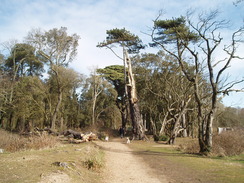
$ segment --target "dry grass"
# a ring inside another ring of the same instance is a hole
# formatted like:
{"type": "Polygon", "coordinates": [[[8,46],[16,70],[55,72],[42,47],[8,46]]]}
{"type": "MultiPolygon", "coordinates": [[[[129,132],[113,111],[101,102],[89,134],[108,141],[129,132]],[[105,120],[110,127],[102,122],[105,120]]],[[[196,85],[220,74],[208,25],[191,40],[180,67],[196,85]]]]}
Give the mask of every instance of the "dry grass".
{"type": "Polygon", "coordinates": [[[53,147],[58,143],[57,138],[46,134],[39,136],[24,137],[17,134],[12,133],[2,130],[0,130],[0,148],[4,149],[5,151],[14,152],[23,150],[34,149],[36,150],[48,147],[53,147]]]}
{"type": "MultiPolygon", "coordinates": [[[[229,156],[233,156],[242,154],[244,151],[244,135],[243,131],[227,131],[229,132],[224,132],[219,135],[214,135],[213,138],[213,145],[211,154],[208,155],[212,156],[222,156],[220,157],[229,156]]],[[[176,140],[181,141],[177,144],[179,144],[179,149],[187,153],[194,154],[199,153],[200,147],[199,149],[199,144],[197,139],[183,138],[179,138],[176,140]]]]}

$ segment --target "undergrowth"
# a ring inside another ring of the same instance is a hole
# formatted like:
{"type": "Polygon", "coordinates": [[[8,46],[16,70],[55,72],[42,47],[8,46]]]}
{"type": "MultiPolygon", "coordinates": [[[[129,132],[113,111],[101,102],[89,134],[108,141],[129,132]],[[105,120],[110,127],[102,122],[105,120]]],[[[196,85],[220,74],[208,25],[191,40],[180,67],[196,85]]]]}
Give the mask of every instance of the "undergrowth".
{"type": "Polygon", "coordinates": [[[242,154],[244,151],[244,135],[243,131],[239,131],[238,130],[234,131],[230,131],[224,132],[218,135],[215,135],[213,138],[213,146],[212,151],[213,155],[222,156],[233,156],[242,154]]]}
{"type": "Polygon", "coordinates": [[[56,138],[47,134],[44,134],[40,136],[36,136],[24,137],[17,134],[11,133],[4,130],[0,129],[0,148],[3,149],[5,150],[3,151],[14,152],[24,150],[34,149],[36,150],[48,147],[54,147],[58,142],[56,138]]]}
{"type": "MultiPolygon", "coordinates": [[[[213,143],[212,150],[210,154],[210,156],[218,156],[222,157],[227,156],[233,156],[242,154],[244,151],[244,135],[243,131],[227,131],[229,132],[224,132],[218,135],[214,135],[213,138],[213,143]]],[[[199,153],[200,150],[198,140],[196,139],[191,139],[193,140],[188,140],[183,143],[182,142],[179,146],[180,150],[184,151],[184,152],[193,154],[198,153],[199,153]]]]}

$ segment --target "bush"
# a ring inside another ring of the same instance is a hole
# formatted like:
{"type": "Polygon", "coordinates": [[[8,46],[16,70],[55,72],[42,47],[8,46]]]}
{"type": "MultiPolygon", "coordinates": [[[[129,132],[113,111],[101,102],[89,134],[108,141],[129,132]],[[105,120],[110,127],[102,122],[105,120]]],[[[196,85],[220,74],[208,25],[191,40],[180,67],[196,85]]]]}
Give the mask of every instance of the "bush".
{"type": "Polygon", "coordinates": [[[183,143],[182,141],[179,145],[179,150],[180,150],[187,153],[194,154],[198,154],[200,150],[198,139],[194,138],[195,139],[191,138],[183,138],[183,143]]]}
{"type": "Polygon", "coordinates": [[[165,135],[161,135],[160,137],[159,135],[159,141],[168,141],[169,139],[169,137],[165,135]]]}
{"type": "Polygon", "coordinates": [[[243,131],[239,130],[241,131],[227,131],[213,137],[213,145],[212,152],[214,155],[221,156],[230,156],[239,155],[243,153],[244,151],[244,135],[243,131]]]}
{"type": "Polygon", "coordinates": [[[169,137],[165,135],[156,136],[155,134],[154,139],[154,141],[168,141],[169,139],[169,137]]]}

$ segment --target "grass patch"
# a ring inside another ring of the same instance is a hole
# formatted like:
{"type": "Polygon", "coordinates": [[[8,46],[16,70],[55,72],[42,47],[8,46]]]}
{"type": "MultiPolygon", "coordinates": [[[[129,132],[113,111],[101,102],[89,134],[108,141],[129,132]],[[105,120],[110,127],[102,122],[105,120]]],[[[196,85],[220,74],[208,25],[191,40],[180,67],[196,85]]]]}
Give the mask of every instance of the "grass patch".
{"type": "MultiPolygon", "coordinates": [[[[166,175],[170,176],[172,173],[173,180],[181,182],[199,182],[226,183],[230,182],[235,183],[243,182],[244,178],[243,170],[244,168],[244,155],[242,154],[237,156],[225,157],[208,157],[202,156],[195,154],[190,154],[177,150],[177,146],[172,146],[151,142],[133,142],[130,147],[137,151],[138,155],[143,157],[144,159],[152,168],[157,169],[159,175],[162,170],[164,170],[166,175]]],[[[177,142],[183,144],[184,139],[177,139],[177,142]]],[[[186,139],[188,143],[193,139],[186,139]]]]}
{"type": "MultiPolygon", "coordinates": [[[[89,143],[77,144],[60,144],[54,148],[26,151],[21,151],[13,153],[6,153],[0,154],[0,182],[8,183],[12,183],[19,182],[17,183],[32,182],[39,182],[43,178],[48,177],[48,175],[58,173],[63,173],[69,176],[72,183],[84,182],[89,183],[97,183],[101,182],[101,174],[97,171],[93,171],[89,170],[84,166],[84,162],[88,159],[94,158],[95,154],[91,153],[95,148],[97,154],[103,154],[92,143],[88,142],[89,143]]],[[[101,162],[104,160],[100,158],[101,162]]]]}
{"type": "MultiPolygon", "coordinates": [[[[41,182],[48,182],[49,178],[53,178],[52,176],[68,177],[72,182],[77,183],[75,182],[97,183],[101,182],[101,176],[98,171],[90,171],[93,170],[98,170],[103,166],[104,162],[103,154],[93,143],[89,142],[81,144],[62,144],[58,142],[57,137],[46,135],[28,137],[23,137],[16,134],[7,132],[3,130],[0,130],[0,148],[5,150],[0,155],[0,182],[8,183],[41,182]],[[89,162],[89,168],[84,166],[84,162],[89,162]]],[[[54,182],[51,179],[49,182],[54,182]]]]}

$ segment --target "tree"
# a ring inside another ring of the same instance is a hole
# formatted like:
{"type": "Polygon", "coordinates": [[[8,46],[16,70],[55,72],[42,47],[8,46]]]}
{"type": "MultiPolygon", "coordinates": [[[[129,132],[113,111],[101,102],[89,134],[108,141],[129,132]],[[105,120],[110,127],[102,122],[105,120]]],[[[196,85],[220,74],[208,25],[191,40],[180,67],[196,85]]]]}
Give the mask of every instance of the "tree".
{"type": "MultiPolygon", "coordinates": [[[[96,71],[93,71],[89,78],[86,79],[86,82],[82,89],[80,101],[81,103],[82,112],[84,117],[83,122],[83,126],[88,125],[96,125],[100,123],[98,122],[103,122],[106,127],[109,123],[109,125],[113,126],[112,122],[104,121],[102,120],[105,120],[106,116],[110,116],[106,113],[110,111],[113,112],[110,107],[114,107],[115,103],[115,99],[117,98],[117,93],[116,91],[109,82],[104,79],[100,76],[96,74],[96,71]]],[[[110,120],[112,120],[111,117],[110,120]]]]}
{"type": "Polygon", "coordinates": [[[118,96],[116,100],[116,104],[119,110],[120,110],[122,122],[122,127],[126,128],[127,118],[127,109],[125,92],[125,88],[124,71],[124,67],[121,65],[110,65],[112,66],[108,66],[103,69],[98,69],[97,72],[99,73],[107,80],[112,84],[117,92],[118,96]]]}
{"type": "MultiPolygon", "coordinates": [[[[49,101],[56,101],[56,105],[54,105],[54,108],[52,113],[51,126],[52,129],[55,129],[56,120],[59,113],[60,108],[65,94],[68,93],[69,93],[70,96],[70,91],[72,91],[74,87],[78,85],[80,81],[81,78],[78,73],[71,69],[60,66],[54,65],[52,68],[52,72],[49,79],[50,85],[49,83],[50,89],[50,93],[55,95],[52,97],[55,98],[49,101]]],[[[60,116],[60,122],[63,117],[60,116]]]]}
{"type": "Polygon", "coordinates": [[[219,12],[214,11],[209,14],[200,14],[198,22],[195,25],[191,20],[190,13],[187,14],[186,18],[182,17],[170,20],[160,20],[157,18],[154,22],[154,26],[152,34],[152,38],[154,45],[160,45],[161,48],[177,59],[186,78],[193,84],[194,88],[195,101],[196,101],[198,108],[199,142],[200,148],[200,152],[207,153],[211,151],[212,145],[212,138],[213,132],[212,127],[217,107],[218,96],[221,94],[226,94],[232,91],[238,91],[233,89],[233,87],[244,80],[235,81],[225,84],[222,82],[223,78],[223,74],[230,65],[231,61],[235,58],[239,58],[236,54],[238,43],[240,43],[240,36],[243,32],[243,28],[241,28],[232,34],[230,45],[224,46],[223,49],[223,53],[226,57],[217,61],[214,60],[214,54],[221,45],[223,39],[219,32],[221,28],[226,27],[227,23],[226,21],[221,21],[215,20],[219,12]],[[201,92],[203,72],[207,72],[206,76],[210,85],[209,91],[204,93],[201,92]],[[189,73],[187,70],[187,66],[186,61],[194,67],[194,72],[189,73]],[[210,99],[203,99],[205,94],[209,95],[210,99]],[[172,49],[172,47],[167,45],[176,45],[176,50],[172,49]],[[220,66],[217,69],[216,65],[220,66]]]}
{"type": "Polygon", "coordinates": [[[44,86],[45,88],[43,81],[39,78],[35,76],[26,76],[28,77],[23,77],[20,82],[18,82],[15,88],[15,94],[13,100],[13,111],[18,111],[14,113],[15,121],[16,121],[12,128],[20,132],[27,132],[33,131],[34,127],[36,126],[44,128],[45,108],[44,100],[46,96],[44,92],[43,91],[44,86]]]}
{"type": "Polygon", "coordinates": [[[108,48],[120,58],[123,59],[124,65],[124,77],[126,82],[125,90],[126,96],[128,96],[130,107],[130,111],[133,129],[133,133],[136,137],[137,138],[142,139],[146,136],[145,135],[144,129],[140,113],[140,111],[138,103],[138,99],[136,93],[136,87],[134,77],[132,72],[131,61],[129,55],[128,57],[128,52],[131,53],[138,53],[140,49],[144,48],[144,47],[141,41],[138,36],[135,35],[124,29],[113,29],[107,31],[108,36],[104,42],[98,44],[98,47],[104,47],[108,48]],[[123,50],[123,58],[119,57],[114,51],[111,47],[116,44],[118,44],[123,50]],[[128,76],[127,78],[126,71],[126,64],[128,67],[128,76]],[[128,77],[128,81],[126,80],[128,77]]]}
{"type": "Polygon", "coordinates": [[[175,59],[162,51],[161,51],[156,54],[143,54],[132,59],[134,60],[133,65],[135,69],[137,82],[137,87],[139,90],[138,94],[140,98],[143,102],[141,105],[142,108],[144,119],[149,122],[147,126],[152,129],[153,134],[156,140],[159,136],[166,135],[169,137],[169,143],[174,143],[176,137],[179,133],[183,131],[185,136],[187,136],[187,128],[188,124],[185,115],[193,108],[192,104],[191,100],[193,95],[192,84],[185,78],[180,69],[179,65],[175,59]],[[191,104],[191,108],[190,109],[189,104],[191,104]]]}
{"type": "Polygon", "coordinates": [[[8,90],[10,87],[10,83],[8,78],[9,78],[7,74],[4,70],[4,66],[5,60],[4,55],[0,54],[0,127],[3,127],[4,116],[6,115],[6,107],[8,103],[8,90]]]}
{"type": "Polygon", "coordinates": [[[29,76],[40,76],[44,71],[43,66],[44,66],[43,62],[40,61],[36,55],[36,52],[34,47],[30,45],[23,43],[16,43],[12,49],[11,52],[11,54],[7,59],[5,63],[5,67],[6,71],[10,73],[14,78],[18,77],[29,76]]]}
{"type": "Polygon", "coordinates": [[[216,119],[218,123],[216,124],[215,125],[216,129],[218,127],[225,127],[238,128],[242,128],[244,125],[244,119],[243,115],[244,113],[244,109],[239,108],[227,107],[223,107],[220,109],[218,109],[218,115],[216,119]]]}
{"type": "Polygon", "coordinates": [[[97,74],[97,70],[95,67],[94,70],[92,72],[90,79],[92,80],[90,81],[91,87],[90,87],[92,90],[92,125],[94,125],[96,121],[97,117],[95,116],[98,116],[94,113],[96,113],[96,109],[97,99],[99,95],[103,92],[104,88],[104,84],[105,84],[101,77],[97,74]]]}
{"type": "Polygon", "coordinates": [[[55,125],[58,112],[62,102],[62,97],[64,86],[61,79],[62,77],[60,74],[66,70],[62,67],[67,67],[69,63],[74,60],[77,53],[77,50],[79,37],[76,33],[70,36],[67,33],[67,27],[62,27],[59,29],[55,28],[45,32],[43,32],[39,29],[35,29],[29,32],[28,36],[26,38],[27,43],[32,45],[38,50],[38,54],[40,58],[49,65],[51,74],[55,79],[57,83],[57,87],[56,93],[58,100],[57,100],[55,109],[53,112],[51,121],[51,128],[55,130],[55,125]]]}
{"type": "Polygon", "coordinates": [[[16,116],[14,115],[18,113],[15,109],[16,105],[14,100],[17,91],[15,91],[22,80],[26,76],[40,76],[43,71],[43,64],[36,55],[35,48],[30,45],[22,43],[17,43],[17,41],[9,41],[2,44],[5,49],[6,54],[3,58],[1,66],[3,76],[1,80],[3,91],[2,95],[3,99],[2,107],[4,111],[4,115],[2,115],[1,119],[2,121],[4,117],[8,122],[8,127],[6,128],[12,129],[14,126],[16,116]]]}

